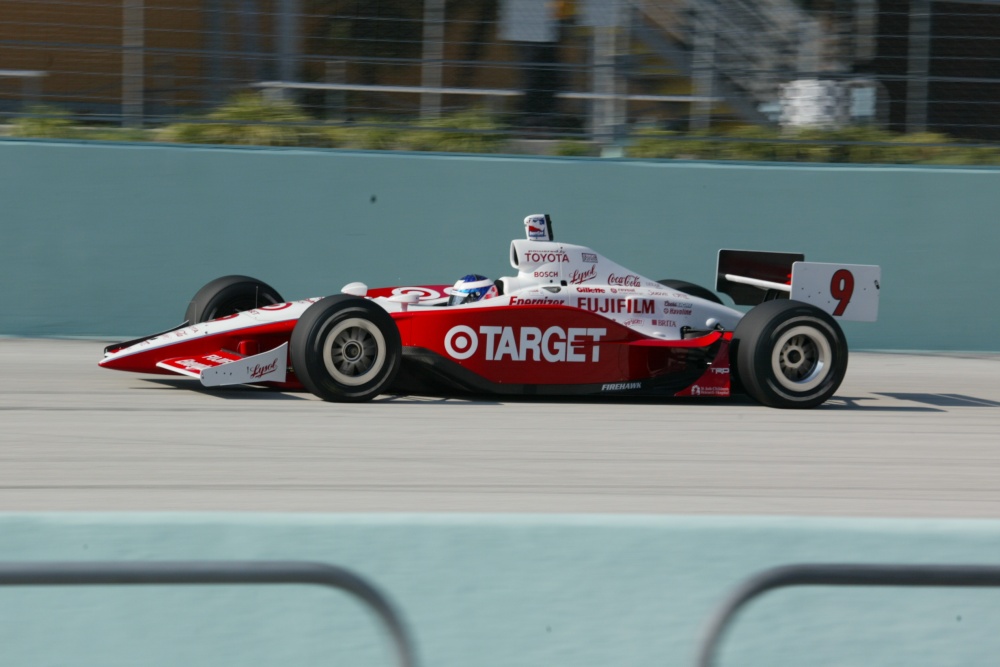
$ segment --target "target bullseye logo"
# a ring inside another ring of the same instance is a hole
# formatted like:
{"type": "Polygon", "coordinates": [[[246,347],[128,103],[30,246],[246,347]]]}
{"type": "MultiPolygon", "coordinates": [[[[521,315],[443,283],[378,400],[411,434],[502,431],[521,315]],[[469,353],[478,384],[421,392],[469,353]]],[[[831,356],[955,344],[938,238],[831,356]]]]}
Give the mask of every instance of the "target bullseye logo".
{"type": "Polygon", "coordinates": [[[441,294],[437,291],[433,289],[424,287],[398,287],[393,289],[392,294],[394,296],[417,294],[420,301],[436,299],[441,297],[441,294]]]}
{"type": "Polygon", "coordinates": [[[475,353],[478,347],[478,336],[474,329],[468,326],[462,325],[454,327],[448,331],[444,341],[445,349],[451,357],[461,360],[467,359],[475,353]]]}

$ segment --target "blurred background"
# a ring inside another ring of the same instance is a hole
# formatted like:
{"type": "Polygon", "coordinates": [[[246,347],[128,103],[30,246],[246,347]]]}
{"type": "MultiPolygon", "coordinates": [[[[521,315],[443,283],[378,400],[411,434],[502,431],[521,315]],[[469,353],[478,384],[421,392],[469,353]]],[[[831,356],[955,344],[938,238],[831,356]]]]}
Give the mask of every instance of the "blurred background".
{"type": "Polygon", "coordinates": [[[0,111],[6,136],[447,151],[795,161],[999,164],[1000,111],[1000,3],[990,1],[876,0],[231,0],[0,0],[0,111]]]}

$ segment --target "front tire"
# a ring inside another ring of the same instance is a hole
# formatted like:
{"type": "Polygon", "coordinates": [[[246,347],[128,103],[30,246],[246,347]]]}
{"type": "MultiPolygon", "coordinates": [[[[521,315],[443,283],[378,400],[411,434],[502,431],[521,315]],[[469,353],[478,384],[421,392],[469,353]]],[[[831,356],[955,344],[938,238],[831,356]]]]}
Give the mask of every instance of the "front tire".
{"type": "Polygon", "coordinates": [[[290,339],[290,350],[292,366],[297,377],[308,390],[325,401],[358,402],[370,400],[388,388],[398,372],[401,359],[401,341],[395,321],[385,310],[365,299],[348,295],[337,295],[324,298],[308,308],[296,324],[290,339]]]}
{"type": "Polygon", "coordinates": [[[735,331],[732,346],[738,378],[748,395],[764,405],[780,408],[811,408],[823,403],[837,391],[846,373],[848,362],[848,347],[841,328],[831,316],[812,305],[792,300],[778,300],[763,303],[750,310],[740,321],[735,331]]]}
{"type": "Polygon", "coordinates": [[[286,302],[275,289],[263,282],[254,278],[241,275],[230,275],[213,280],[200,289],[192,299],[185,313],[185,320],[192,325],[263,306],[279,304],[286,302]]]}

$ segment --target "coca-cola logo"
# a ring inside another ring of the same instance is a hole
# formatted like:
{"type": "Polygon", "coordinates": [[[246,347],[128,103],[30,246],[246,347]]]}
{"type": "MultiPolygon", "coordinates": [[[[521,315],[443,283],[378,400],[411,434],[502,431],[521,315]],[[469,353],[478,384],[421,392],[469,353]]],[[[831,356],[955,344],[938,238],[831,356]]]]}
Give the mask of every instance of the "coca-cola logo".
{"type": "Polygon", "coordinates": [[[574,270],[569,277],[569,282],[575,284],[579,284],[590,280],[596,277],[596,265],[585,271],[574,270]]]}
{"type": "Polygon", "coordinates": [[[274,359],[270,364],[264,365],[257,364],[250,371],[250,378],[259,379],[276,370],[278,360],[274,359]]]}
{"type": "Polygon", "coordinates": [[[611,274],[608,279],[609,284],[617,285],[621,286],[638,287],[640,286],[640,280],[639,276],[630,274],[623,276],[616,276],[615,274],[611,274]]]}
{"type": "Polygon", "coordinates": [[[561,262],[565,263],[570,261],[568,256],[565,252],[559,251],[528,251],[524,253],[524,260],[529,263],[542,263],[561,262]]]}

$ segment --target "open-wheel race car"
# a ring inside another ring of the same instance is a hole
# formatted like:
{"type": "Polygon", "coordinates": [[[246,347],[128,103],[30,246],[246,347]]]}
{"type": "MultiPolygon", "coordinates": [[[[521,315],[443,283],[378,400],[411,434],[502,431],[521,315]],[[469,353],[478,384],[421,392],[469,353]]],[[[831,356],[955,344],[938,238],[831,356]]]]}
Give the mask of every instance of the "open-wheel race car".
{"type": "Polygon", "coordinates": [[[813,263],[796,254],[734,250],[719,251],[716,292],[730,294],[735,304],[753,306],[746,313],[725,305],[713,290],[679,280],[650,280],[586,247],[554,242],[548,215],[531,215],[525,221],[528,237],[510,242],[510,261],[517,274],[492,280],[471,274],[455,285],[418,285],[370,289],[362,283],[349,283],[338,295],[287,302],[268,284],[246,276],[225,276],[202,287],[189,304],[183,324],[166,332],[108,346],[99,364],[104,368],[146,373],[179,374],[198,378],[203,385],[259,384],[291,390],[306,389],[328,401],[366,401],[382,393],[442,395],[599,395],[672,397],[701,396],[724,397],[742,391],[766,406],[804,409],[822,404],[840,387],[848,365],[848,346],[837,319],[872,321],[877,317],[880,271],[878,266],[813,263]]]}

